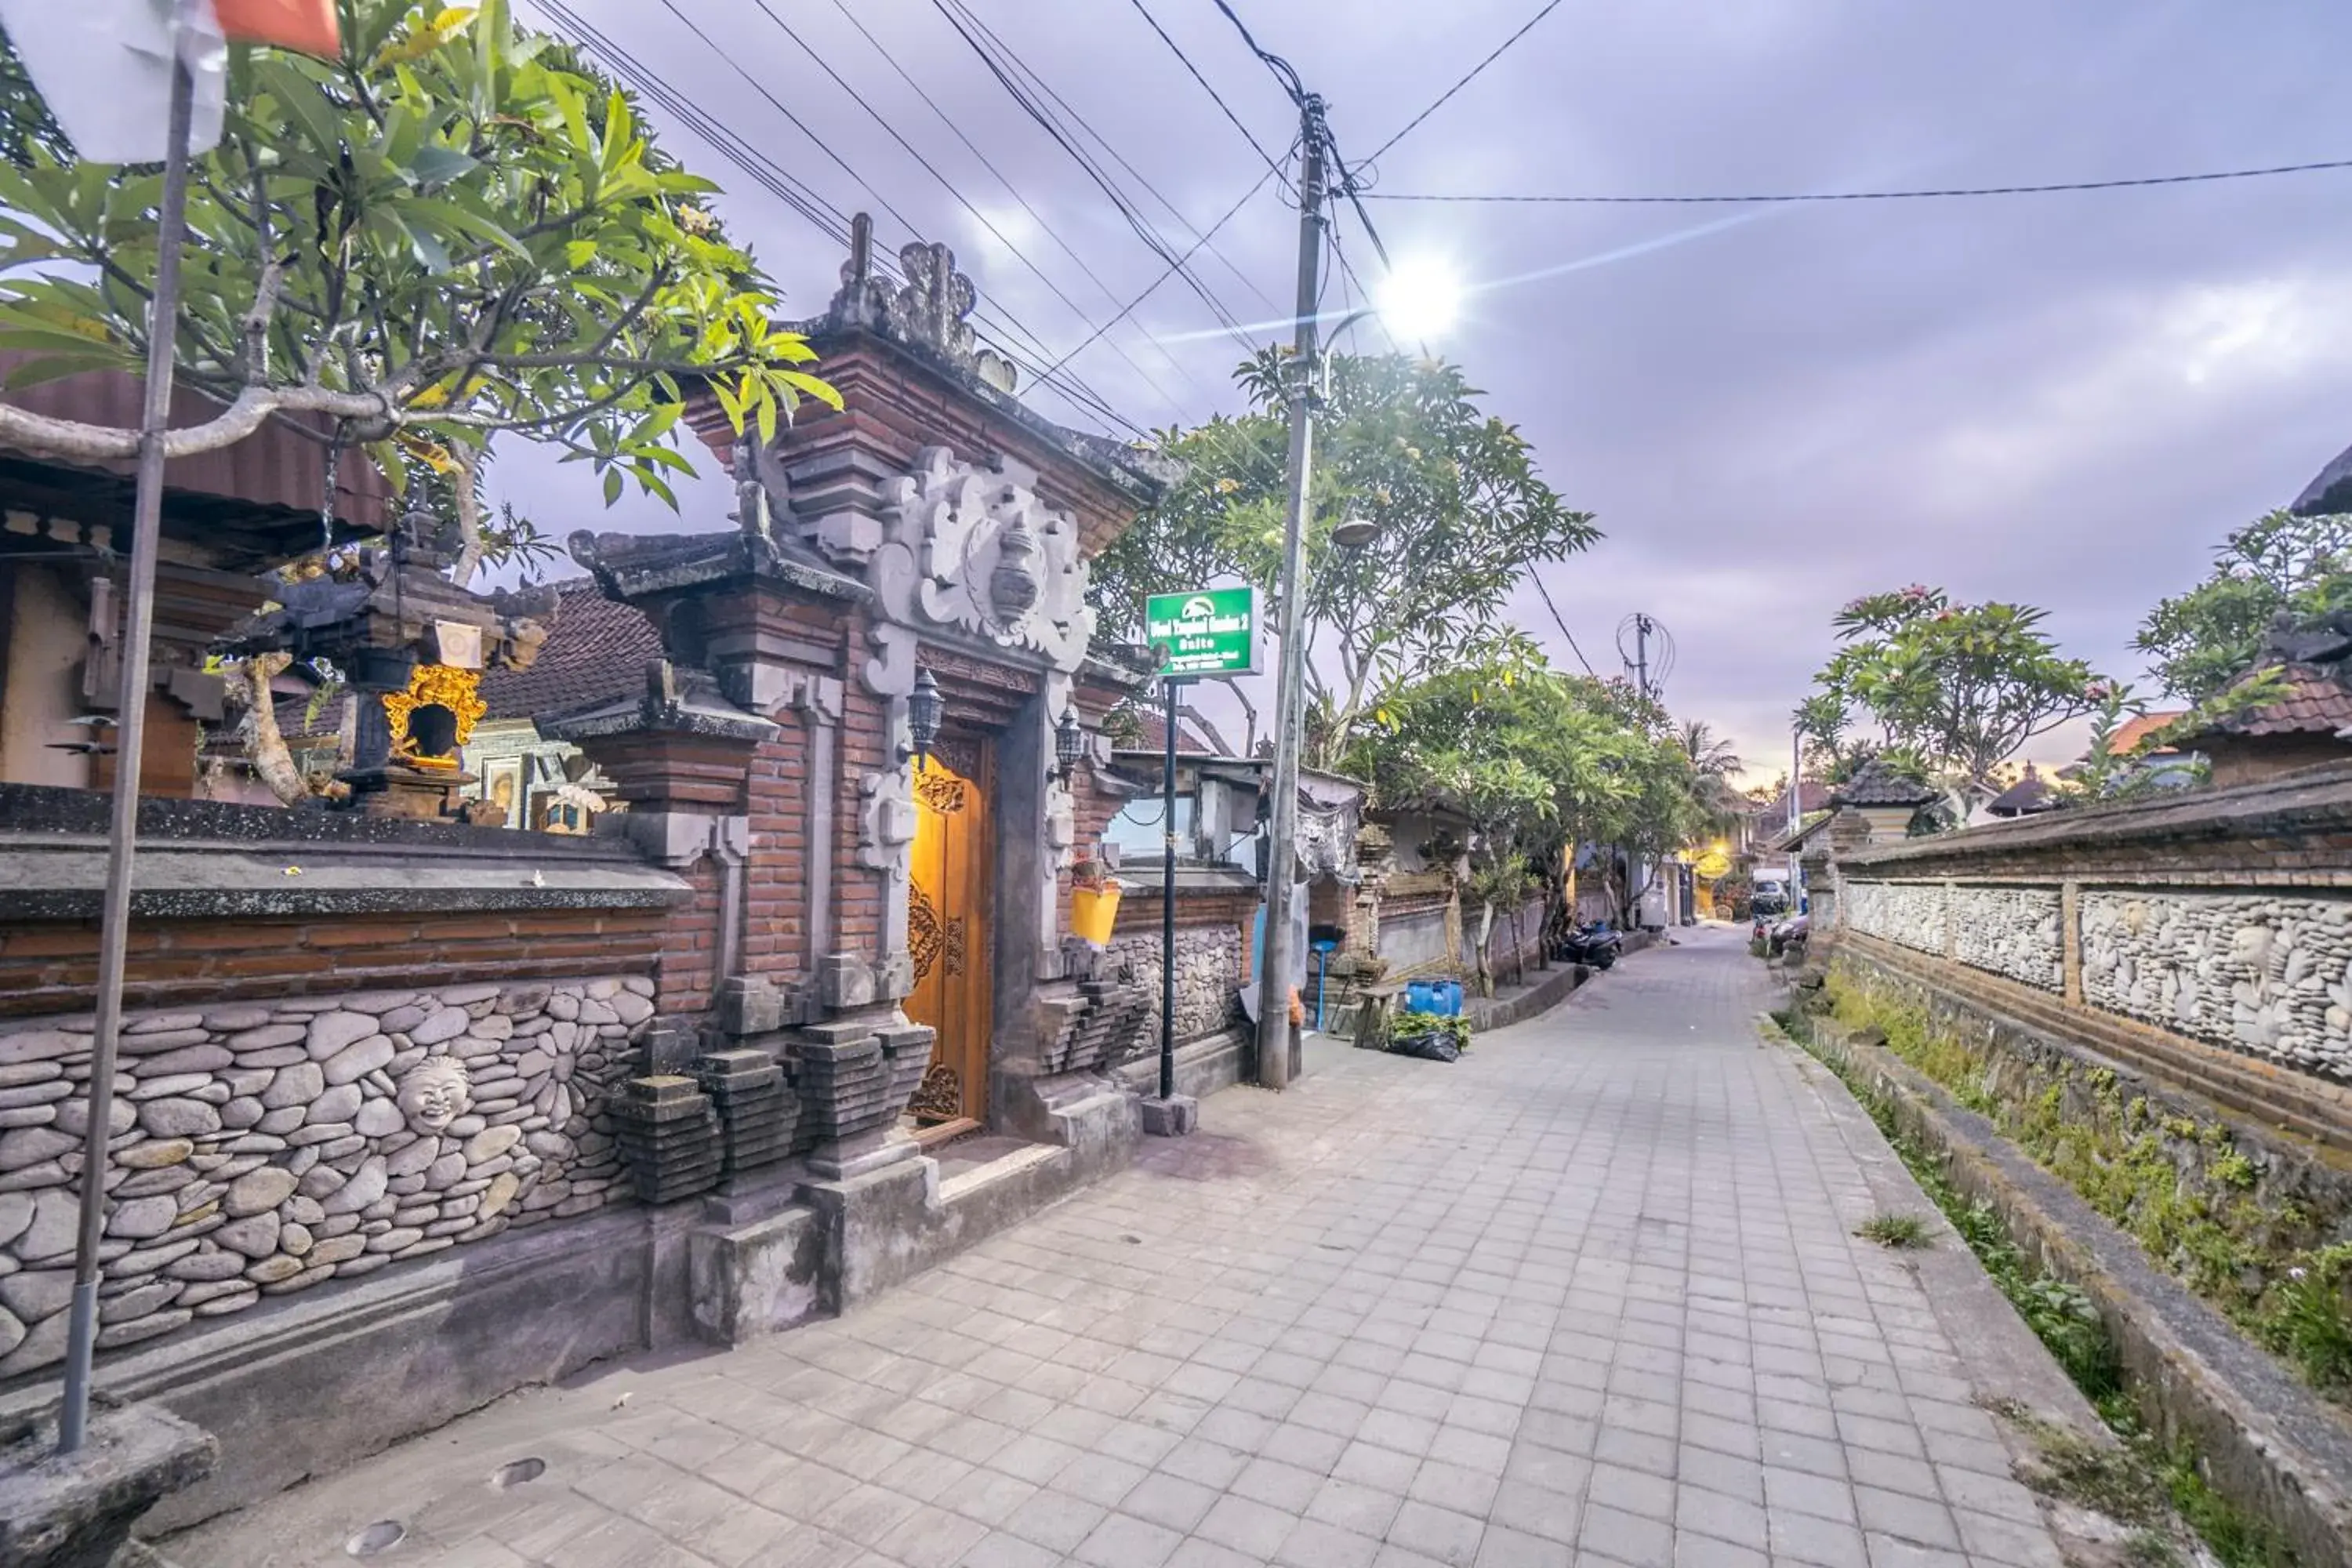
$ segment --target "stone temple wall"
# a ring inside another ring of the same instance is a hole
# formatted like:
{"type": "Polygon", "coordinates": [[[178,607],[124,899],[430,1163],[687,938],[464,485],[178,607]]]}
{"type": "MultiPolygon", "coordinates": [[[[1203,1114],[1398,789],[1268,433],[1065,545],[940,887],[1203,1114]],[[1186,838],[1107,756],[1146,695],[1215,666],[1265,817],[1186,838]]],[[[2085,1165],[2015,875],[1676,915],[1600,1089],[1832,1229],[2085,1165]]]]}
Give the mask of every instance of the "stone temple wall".
{"type": "Polygon", "coordinates": [[[2083,995],[2091,1005],[2309,1071],[2352,1079],[2352,897],[2213,894],[2147,889],[2085,889],[2081,897],[2083,995]]]}
{"type": "MultiPolygon", "coordinates": [[[[1248,961],[1238,928],[1222,923],[1209,926],[1180,927],[1176,933],[1176,1041],[1181,1045],[1234,1027],[1242,1019],[1236,996],[1248,961]]],[[[1161,987],[1160,941],[1157,931],[1117,938],[1108,950],[1114,966],[1126,968],[1131,984],[1143,988],[1150,1004],[1129,1042],[1111,1041],[1108,1055],[1114,1064],[1158,1049],[1161,987]]]]}
{"type": "Polygon", "coordinates": [[[2055,993],[2063,989],[2063,946],[2060,926],[2063,899],[2057,889],[1961,886],[1950,889],[1948,901],[1953,955],[1961,963],[2055,993]]]}
{"type": "Polygon", "coordinates": [[[1947,889],[1939,884],[1878,883],[1858,882],[1847,886],[1844,921],[1850,928],[1915,950],[1940,954],[1947,951],[1947,889]]]}
{"type": "MultiPolygon", "coordinates": [[[[101,1253],[100,1351],[152,1340],[193,1321],[550,1219],[583,1214],[626,1196],[604,1099],[629,1070],[632,1043],[653,1015],[651,981],[632,977],[397,991],[130,1015],[121,1036],[108,1184],[112,1205],[101,1253]]],[[[74,1259],[92,1021],[48,1018],[0,1032],[0,1380],[62,1359],[74,1259]]]]}

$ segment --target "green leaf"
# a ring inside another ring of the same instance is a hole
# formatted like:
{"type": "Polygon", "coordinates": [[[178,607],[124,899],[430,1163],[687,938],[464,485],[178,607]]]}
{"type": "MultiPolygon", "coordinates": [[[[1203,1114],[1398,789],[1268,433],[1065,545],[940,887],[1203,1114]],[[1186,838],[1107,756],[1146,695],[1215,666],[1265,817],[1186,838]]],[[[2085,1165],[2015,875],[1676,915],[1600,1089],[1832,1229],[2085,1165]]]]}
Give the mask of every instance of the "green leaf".
{"type": "Polygon", "coordinates": [[[607,468],[604,478],[603,488],[604,502],[609,507],[617,501],[623,491],[625,480],[619,468],[607,468]]]}
{"type": "Polygon", "coordinates": [[[444,185],[480,167],[479,161],[465,153],[448,148],[429,146],[418,150],[405,165],[415,184],[426,187],[444,185]]]}

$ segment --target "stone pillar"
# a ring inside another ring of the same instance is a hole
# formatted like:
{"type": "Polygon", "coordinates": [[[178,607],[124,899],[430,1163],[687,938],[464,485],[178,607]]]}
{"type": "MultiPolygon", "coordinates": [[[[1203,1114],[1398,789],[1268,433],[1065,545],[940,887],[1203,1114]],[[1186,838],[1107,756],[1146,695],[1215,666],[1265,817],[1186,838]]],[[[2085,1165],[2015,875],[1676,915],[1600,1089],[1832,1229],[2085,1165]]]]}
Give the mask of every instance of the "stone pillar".
{"type": "Polygon", "coordinates": [[[710,1099],[690,1077],[665,1074],[630,1079],[611,1105],[616,1138],[638,1198],[656,1205],[709,1191],[720,1179],[723,1153],[719,1127],[710,1099]]]}
{"type": "Polygon", "coordinates": [[[2061,886],[2060,930],[2062,948],[2063,994],[2065,1002],[2080,1005],[2083,1001],[2083,964],[2081,919],[2081,888],[2079,882],[2068,880],[2061,886]]]}
{"type": "Polygon", "coordinates": [[[213,1436],[156,1405],[142,1404],[93,1411],[83,1447],[72,1455],[58,1455],[54,1417],[35,1426],[0,1450],[0,1561],[17,1568],[107,1568],[128,1543],[133,1525],[161,1499],[195,1484],[213,1469],[218,1451],[213,1436]]]}

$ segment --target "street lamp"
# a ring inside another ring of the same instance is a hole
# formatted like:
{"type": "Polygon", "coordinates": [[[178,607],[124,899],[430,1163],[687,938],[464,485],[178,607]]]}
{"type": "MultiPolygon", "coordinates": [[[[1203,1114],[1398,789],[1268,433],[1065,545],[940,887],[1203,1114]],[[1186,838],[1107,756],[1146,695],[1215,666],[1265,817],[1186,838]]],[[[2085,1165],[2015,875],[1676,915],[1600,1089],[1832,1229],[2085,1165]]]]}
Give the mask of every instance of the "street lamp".
{"type": "MultiPolygon", "coordinates": [[[[1279,590],[1279,651],[1263,952],[1256,1037],[1259,1083],[1278,1089],[1290,1080],[1289,1014],[1291,973],[1303,963],[1293,939],[1304,672],[1303,596],[1307,580],[1305,554],[1315,406],[1323,392],[1329,363],[1321,351],[1317,305],[1324,237],[1325,144],[1320,100],[1309,95],[1305,103],[1305,152],[1300,184],[1302,216],[1296,326],[1289,395],[1288,492],[1279,590]]],[[[1393,324],[1409,334],[1440,331],[1453,318],[1460,292],[1449,268],[1433,260],[1412,260],[1391,268],[1377,312],[1401,311],[1393,324]]],[[[1379,527],[1367,520],[1349,518],[1333,530],[1334,542],[1357,550],[1377,536],[1379,527]]],[[[1375,310],[1364,309],[1341,319],[1332,336],[1375,310]]]]}

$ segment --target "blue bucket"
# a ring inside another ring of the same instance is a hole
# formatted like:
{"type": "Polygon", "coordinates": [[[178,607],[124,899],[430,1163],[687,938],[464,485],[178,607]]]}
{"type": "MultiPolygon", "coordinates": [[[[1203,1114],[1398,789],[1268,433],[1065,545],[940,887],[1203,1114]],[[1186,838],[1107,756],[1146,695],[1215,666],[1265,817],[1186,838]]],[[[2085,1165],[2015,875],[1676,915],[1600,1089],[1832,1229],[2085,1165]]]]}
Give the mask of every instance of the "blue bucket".
{"type": "Polygon", "coordinates": [[[1445,1016],[1459,1016],[1463,1009],[1465,993],[1462,984],[1454,979],[1434,983],[1435,1011],[1445,1016]]]}
{"type": "Polygon", "coordinates": [[[1407,983],[1403,1010],[1410,1013],[1433,1014],[1440,1011],[1435,983],[1423,980],[1414,980],[1407,983]]]}

